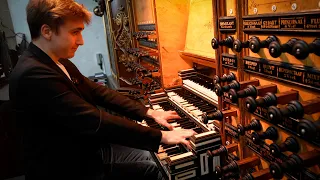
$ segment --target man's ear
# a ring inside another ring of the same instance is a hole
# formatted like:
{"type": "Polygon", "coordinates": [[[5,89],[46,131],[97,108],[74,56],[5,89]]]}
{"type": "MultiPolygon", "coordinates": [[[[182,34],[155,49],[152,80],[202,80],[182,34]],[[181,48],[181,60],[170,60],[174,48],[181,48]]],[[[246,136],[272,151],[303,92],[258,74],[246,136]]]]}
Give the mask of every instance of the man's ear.
{"type": "Polygon", "coordinates": [[[53,33],[52,29],[46,24],[45,24],[41,26],[41,35],[46,39],[50,41],[53,33]]]}

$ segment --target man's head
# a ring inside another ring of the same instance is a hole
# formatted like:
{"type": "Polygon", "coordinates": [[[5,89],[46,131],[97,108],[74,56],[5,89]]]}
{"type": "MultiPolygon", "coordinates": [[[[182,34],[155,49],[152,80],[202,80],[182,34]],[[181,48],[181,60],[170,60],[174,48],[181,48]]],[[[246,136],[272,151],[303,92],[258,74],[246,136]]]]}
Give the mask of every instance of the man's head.
{"type": "Polygon", "coordinates": [[[47,49],[54,56],[58,58],[72,58],[79,45],[83,45],[83,41],[81,33],[84,28],[84,23],[89,24],[91,20],[91,14],[86,8],[72,0],[29,0],[26,10],[27,14],[27,20],[29,27],[31,35],[33,41],[36,41],[47,49]]]}

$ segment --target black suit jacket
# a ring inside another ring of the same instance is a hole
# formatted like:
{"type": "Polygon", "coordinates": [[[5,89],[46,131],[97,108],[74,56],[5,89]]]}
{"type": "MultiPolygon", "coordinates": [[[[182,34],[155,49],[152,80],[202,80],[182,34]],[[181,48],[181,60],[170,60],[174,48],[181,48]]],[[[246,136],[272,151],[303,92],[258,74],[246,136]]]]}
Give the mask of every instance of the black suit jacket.
{"type": "Polygon", "coordinates": [[[9,89],[10,99],[17,114],[18,121],[24,132],[24,143],[26,174],[26,179],[99,179],[103,171],[103,164],[100,150],[102,145],[108,143],[114,143],[147,150],[157,151],[161,138],[161,131],[141,126],[132,121],[116,116],[110,114],[96,107],[99,106],[119,112],[135,120],[141,120],[146,115],[147,109],[142,105],[126,97],[115,91],[94,83],[82,75],[73,63],[68,60],[59,61],[64,65],[71,77],[71,81],[66,75],[54,62],[50,57],[35,45],[32,42],[20,58],[10,77],[9,84],[9,89]]]}

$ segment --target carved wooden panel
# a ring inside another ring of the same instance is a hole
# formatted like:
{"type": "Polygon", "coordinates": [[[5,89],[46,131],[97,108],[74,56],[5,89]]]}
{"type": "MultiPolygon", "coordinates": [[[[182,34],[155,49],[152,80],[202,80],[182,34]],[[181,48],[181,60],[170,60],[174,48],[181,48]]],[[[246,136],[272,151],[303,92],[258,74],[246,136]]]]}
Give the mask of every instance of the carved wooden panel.
{"type": "Polygon", "coordinates": [[[109,23],[109,29],[110,39],[108,39],[108,45],[113,44],[110,46],[114,59],[111,59],[111,67],[113,75],[118,77],[116,77],[121,86],[129,86],[126,82],[120,79],[127,79],[133,76],[135,74],[132,72],[128,72],[126,68],[123,63],[130,60],[129,56],[126,49],[132,48],[132,38],[131,40],[132,34],[132,13],[129,0],[119,0],[115,1],[111,0],[107,0],[106,3],[107,10],[106,14],[107,18],[106,19],[109,23]]]}

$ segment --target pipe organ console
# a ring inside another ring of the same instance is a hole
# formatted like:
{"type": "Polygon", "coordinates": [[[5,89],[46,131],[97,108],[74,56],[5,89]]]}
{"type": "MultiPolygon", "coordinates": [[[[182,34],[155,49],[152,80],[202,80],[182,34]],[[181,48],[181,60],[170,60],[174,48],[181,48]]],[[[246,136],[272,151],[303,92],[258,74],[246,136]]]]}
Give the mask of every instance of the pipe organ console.
{"type": "MultiPolygon", "coordinates": [[[[175,110],[180,115],[181,119],[169,121],[170,124],[174,126],[174,129],[178,129],[182,128],[187,129],[192,129],[198,133],[190,138],[191,150],[187,150],[184,146],[180,145],[173,146],[163,145],[160,146],[158,153],[155,155],[167,177],[171,178],[182,179],[186,178],[191,179],[199,176],[207,176],[212,173],[215,166],[220,164],[220,157],[208,158],[207,153],[208,150],[213,150],[219,148],[221,144],[221,138],[217,128],[213,124],[209,125],[203,123],[203,118],[208,116],[205,114],[210,114],[218,111],[214,105],[197,96],[189,89],[182,87],[178,87],[174,88],[165,89],[165,93],[152,94],[149,99],[150,105],[154,110],[162,111],[175,110]],[[192,164],[192,166],[186,166],[183,164],[192,164]],[[181,167],[180,169],[176,167],[181,167]]],[[[151,120],[145,120],[142,124],[151,127],[164,129],[151,120]]],[[[190,86],[194,89],[200,85],[196,84],[196,86],[190,86]]],[[[233,114],[226,112],[226,115],[233,114]]]]}
{"type": "MultiPolygon", "coordinates": [[[[198,134],[188,139],[193,148],[189,149],[182,144],[172,145],[161,144],[157,153],[152,153],[166,179],[225,179],[264,180],[271,179],[316,180],[320,179],[319,155],[320,143],[320,40],[319,33],[320,21],[319,0],[311,0],[305,1],[275,0],[268,2],[264,0],[143,0],[136,1],[120,0],[116,1],[106,1],[106,11],[105,15],[106,31],[110,53],[111,79],[121,88],[133,88],[127,94],[136,97],[147,106],[158,111],[175,110],[182,118],[168,121],[176,129],[194,129],[198,134]]],[[[140,125],[166,130],[167,129],[146,118],[140,125]]]]}

